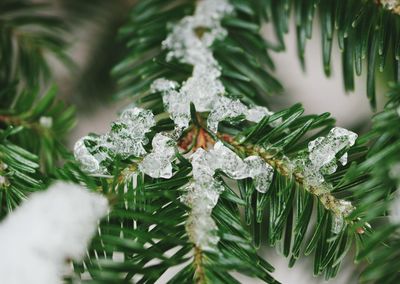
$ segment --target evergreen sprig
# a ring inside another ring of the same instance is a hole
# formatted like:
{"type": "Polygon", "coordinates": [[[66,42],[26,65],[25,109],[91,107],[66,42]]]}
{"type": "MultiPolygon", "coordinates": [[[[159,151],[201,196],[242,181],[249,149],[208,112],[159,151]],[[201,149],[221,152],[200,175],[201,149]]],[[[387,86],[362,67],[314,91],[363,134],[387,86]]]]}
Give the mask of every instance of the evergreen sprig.
{"type": "MultiPolygon", "coordinates": [[[[87,176],[62,144],[62,138],[74,125],[74,110],[57,101],[54,87],[43,95],[39,83],[49,75],[46,54],[50,52],[66,62],[63,37],[65,25],[59,18],[43,13],[43,6],[20,0],[16,1],[7,0],[0,3],[0,217],[4,217],[32,192],[43,189],[50,179],[55,178],[82,184],[107,196],[112,206],[108,216],[101,222],[83,263],[73,263],[75,275],[66,280],[72,283],[153,283],[162,278],[169,269],[177,271],[168,283],[240,283],[231,275],[233,270],[269,283],[278,283],[271,275],[273,267],[257,253],[257,248],[265,243],[279,247],[291,266],[303,255],[314,254],[314,275],[324,274],[327,279],[337,276],[342,262],[355,243],[356,261],[368,264],[360,279],[367,282],[394,283],[399,276],[397,259],[400,249],[398,225],[379,223],[380,218],[389,215],[399,182],[389,174],[400,156],[399,122],[400,86],[394,84],[386,108],[374,117],[372,130],[357,141],[355,146],[346,148],[335,155],[338,159],[347,151],[349,163],[332,174],[324,176],[324,181],[317,186],[309,186],[301,169],[293,168],[293,162],[307,152],[309,143],[317,138],[328,134],[336,122],[326,113],[319,115],[304,115],[302,105],[295,105],[265,117],[258,123],[237,120],[220,124],[218,133],[214,133],[204,124],[210,114],[197,112],[191,104],[191,124],[178,138],[179,150],[173,163],[173,175],[171,179],[152,178],[139,171],[140,158],[114,156],[108,168],[109,175],[87,176]],[[193,179],[192,166],[186,155],[201,147],[206,148],[219,141],[241,157],[259,156],[274,170],[274,178],[267,193],[257,192],[252,179],[233,180],[218,170],[213,177],[225,188],[212,212],[212,217],[218,227],[219,242],[214,250],[204,250],[190,240],[185,223],[192,210],[181,201],[183,190],[193,179]],[[341,200],[351,201],[354,210],[346,215],[340,210],[341,200]],[[344,224],[337,233],[332,232],[338,217],[343,218],[344,224]],[[60,168],[56,167],[63,158],[66,163],[60,168]]],[[[223,19],[222,24],[229,34],[210,48],[221,67],[221,79],[228,95],[249,106],[267,103],[267,96],[281,91],[283,86],[271,75],[274,65],[267,52],[284,49],[283,35],[287,32],[291,8],[295,12],[298,52],[303,66],[306,39],[312,36],[313,18],[318,10],[321,22],[324,71],[329,76],[332,44],[336,30],[339,46],[343,53],[344,82],[346,90],[354,89],[354,73],[361,74],[365,57],[367,64],[367,96],[375,107],[375,69],[391,66],[394,80],[399,81],[400,17],[370,0],[305,1],[288,1],[230,0],[235,12],[223,19]],[[278,38],[277,45],[265,41],[259,34],[263,20],[273,21],[278,38]]],[[[151,109],[156,116],[156,124],[146,136],[150,141],[159,132],[174,131],[174,123],[165,112],[161,93],[150,93],[150,85],[160,77],[182,82],[192,75],[192,67],[174,60],[168,61],[162,43],[175,23],[194,12],[197,0],[168,1],[149,0],[138,2],[133,9],[128,23],[121,29],[120,36],[127,44],[128,54],[113,72],[120,85],[119,98],[133,98],[136,104],[151,109]]],[[[201,38],[206,29],[199,28],[195,33],[201,38]]]]}

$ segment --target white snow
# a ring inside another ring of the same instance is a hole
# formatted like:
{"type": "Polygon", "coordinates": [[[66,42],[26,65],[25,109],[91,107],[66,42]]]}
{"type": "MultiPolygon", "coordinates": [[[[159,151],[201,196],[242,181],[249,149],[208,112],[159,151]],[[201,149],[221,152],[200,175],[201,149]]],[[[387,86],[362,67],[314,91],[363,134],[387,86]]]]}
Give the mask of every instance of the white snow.
{"type": "Polygon", "coordinates": [[[79,186],[62,182],[57,182],[46,191],[32,194],[23,204],[6,218],[0,225],[0,283],[15,284],[53,284],[62,283],[62,273],[67,264],[67,260],[71,259],[79,261],[83,258],[88,244],[97,227],[98,221],[108,212],[108,201],[103,196],[90,192],[79,186]]]}

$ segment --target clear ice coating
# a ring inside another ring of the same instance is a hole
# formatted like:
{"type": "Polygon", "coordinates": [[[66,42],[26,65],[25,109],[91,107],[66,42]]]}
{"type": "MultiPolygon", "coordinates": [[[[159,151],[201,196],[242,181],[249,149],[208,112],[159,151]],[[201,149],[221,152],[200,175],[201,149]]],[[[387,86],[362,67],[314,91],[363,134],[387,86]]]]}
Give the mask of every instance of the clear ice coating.
{"type": "MultiPolygon", "coordinates": [[[[334,127],[326,137],[320,137],[310,142],[308,146],[308,157],[299,157],[295,162],[297,167],[301,167],[305,180],[305,185],[313,187],[318,185],[324,182],[324,175],[333,174],[337,168],[336,154],[348,147],[353,146],[357,138],[357,134],[340,127],[334,127]]],[[[339,158],[339,162],[344,165],[347,163],[347,152],[339,158]]]]}
{"type": "Polygon", "coordinates": [[[78,140],[74,147],[74,154],[75,158],[81,165],[82,170],[90,174],[107,174],[107,164],[111,163],[113,159],[117,155],[123,159],[126,159],[132,156],[138,157],[143,156],[146,152],[143,146],[149,142],[146,135],[155,124],[154,116],[150,110],[146,110],[136,107],[125,109],[118,120],[112,123],[111,130],[107,133],[103,135],[91,136],[86,136],[78,140]]]}
{"type": "Polygon", "coordinates": [[[259,107],[249,108],[240,101],[224,97],[225,89],[220,79],[221,73],[221,68],[215,59],[210,48],[215,40],[224,38],[227,33],[220,23],[224,16],[233,13],[233,7],[225,0],[204,0],[198,2],[194,15],[183,18],[179,23],[175,25],[172,31],[163,42],[163,48],[169,50],[167,54],[167,60],[175,59],[193,66],[192,76],[180,86],[177,82],[161,78],[152,83],[151,92],[161,92],[165,108],[170,114],[171,119],[175,122],[177,129],[184,129],[188,127],[190,120],[190,103],[194,104],[197,111],[202,112],[210,111],[210,116],[208,120],[208,126],[213,132],[217,132],[219,121],[234,119],[241,116],[249,121],[258,122],[266,115],[272,114],[267,108],[259,107]]]}
{"type": "MultiPolygon", "coordinates": [[[[342,229],[344,225],[344,218],[350,214],[354,208],[351,202],[343,200],[338,200],[332,197],[329,193],[331,186],[325,182],[324,175],[333,174],[337,169],[337,162],[336,155],[349,147],[353,146],[357,138],[357,134],[343,128],[335,127],[329,133],[326,137],[319,137],[308,144],[308,153],[305,155],[300,155],[294,162],[292,167],[298,169],[303,175],[305,188],[309,190],[312,189],[313,194],[317,195],[325,206],[330,208],[333,213],[332,232],[338,234],[342,229]]],[[[344,153],[338,160],[344,166],[347,162],[348,154],[344,153]]]]}
{"type": "Polygon", "coordinates": [[[209,151],[199,148],[191,157],[193,180],[185,189],[185,193],[181,197],[181,201],[191,208],[190,217],[186,225],[189,237],[193,243],[203,249],[211,249],[215,246],[219,239],[216,233],[217,228],[211,217],[212,210],[218,202],[219,196],[224,189],[221,183],[214,178],[214,175],[217,170],[224,172],[229,178],[236,179],[253,178],[256,189],[260,192],[265,193],[268,189],[272,181],[274,169],[258,156],[252,156],[242,159],[234,152],[225,146],[221,142],[217,142],[212,150],[209,151]]]}
{"type": "Polygon", "coordinates": [[[248,110],[246,106],[238,100],[233,100],[226,97],[220,97],[215,104],[215,106],[209,115],[207,122],[208,127],[212,132],[217,132],[219,122],[226,120],[237,118],[241,115],[246,115],[248,110]]]}
{"type": "Polygon", "coordinates": [[[332,222],[332,226],[331,231],[335,234],[339,234],[342,230],[344,226],[344,220],[343,216],[339,216],[335,215],[334,214],[332,222]]]}
{"type": "Polygon", "coordinates": [[[270,111],[265,107],[259,106],[254,106],[248,110],[246,118],[247,118],[247,120],[254,122],[259,122],[266,116],[270,116],[274,113],[270,111]]]}
{"type": "Polygon", "coordinates": [[[154,116],[150,110],[146,110],[135,107],[127,109],[121,114],[120,119],[112,124],[112,128],[108,135],[107,140],[114,152],[120,155],[124,160],[130,156],[134,156],[138,157],[147,154],[143,146],[147,144],[148,140],[145,135],[155,124],[154,116]]]}
{"type": "Polygon", "coordinates": [[[336,204],[335,205],[332,227],[332,232],[336,234],[339,234],[342,230],[344,226],[345,222],[344,217],[348,216],[353,210],[354,208],[351,202],[343,200],[338,200],[336,204]]]}
{"type": "Polygon", "coordinates": [[[105,160],[110,157],[105,152],[101,152],[95,153],[96,150],[99,150],[99,148],[101,137],[86,136],[81,138],[75,143],[74,150],[74,154],[75,158],[80,164],[82,170],[87,173],[92,174],[105,174],[107,171],[106,167],[102,165],[105,160]],[[91,154],[91,153],[86,145],[85,144],[87,143],[95,147],[89,147],[93,152],[95,154],[91,154]]]}
{"type": "Polygon", "coordinates": [[[161,92],[163,97],[163,102],[172,119],[173,119],[178,129],[183,129],[188,126],[190,119],[190,102],[193,103],[198,111],[210,111],[215,101],[221,94],[225,93],[225,89],[219,79],[221,75],[220,66],[213,56],[212,51],[209,49],[215,40],[224,38],[227,34],[226,30],[222,27],[220,22],[224,16],[233,12],[233,7],[225,0],[217,1],[209,0],[198,1],[194,15],[185,17],[173,27],[173,29],[166,39],[162,43],[163,48],[170,51],[167,54],[167,60],[176,59],[183,63],[193,65],[193,72],[191,77],[183,83],[180,89],[178,89],[179,85],[175,82],[164,79],[159,79],[154,82],[151,87],[151,92],[161,92]]]}
{"type": "Polygon", "coordinates": [[[175,141],[169,137],[166,136],[158,132],[153,139],[152,144],[153,149],[152,152],[145,156],[143,160],[139,165],[139,169],[146,174],[154,178],[167,178],[167,179],[172,177],[172,166],[171,162],[175,156],[175,141]]]}
{"type": "Polygon", "coordinates": [[[395,9],[396,7],[400,7],[400,0],[381,0],[380,2],[386,9],[391,10],[395,9]]]}

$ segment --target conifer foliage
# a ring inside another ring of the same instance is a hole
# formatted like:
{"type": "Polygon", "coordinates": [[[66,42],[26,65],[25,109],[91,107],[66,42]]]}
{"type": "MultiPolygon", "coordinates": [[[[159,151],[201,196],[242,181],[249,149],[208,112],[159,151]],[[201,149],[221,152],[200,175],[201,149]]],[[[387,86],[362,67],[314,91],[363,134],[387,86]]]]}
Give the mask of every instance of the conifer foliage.
{"type": "MultiPolygon", "coordinates": [[[[106,217],[102,219],[82,261],[70,260],[73,268],[63,281],[70,283],[154,283],[161,280],[170,283],[239,283],[236,272],[270,283],[279,283],[273,276],[274,267],[257,252],[261,246],[275,246],[287,259],[291,268],[301,256],[313,254],[313,273],[329,279],[338,276],[344,257],[350,257],[363,268],[359,281],[371,283],[396,283],[399,277],[400,241],[399,237],[400,205],[398,194],[400,167],[400,1],[345,0],[325,1],[311,0],[277,1],[212,0],[140,1],[133,6],[128,21],[120,30],[120,39],[126,43],[126,55],[112,72],[119,86],[116,98],[130,99],[133,103],[125,107],[106,133],[90,133],[77,141],[72,152],[63,146],[63,137],[75,124],[74,109],[57,100],[56,87],[48,87],[49,72],[47,56],[52,55],[67,64],[64,36],[68,29],[60,17],[50,16],[45,5],[19,0],[4,0],[0,5],[0,215],[8,224],[14,219],[13,210],[33,192],[44,190],[54,179],[82,185],[108,198],[110,207],[106,217]],[[266,107],[270,96],[281,92],[284,87],[273,74],[274,64],[269,52],[284,52],[283,35],[288,32],[291,12],[294,11],[300,61],[305,67],[307,60],[304,56],[306,39],[311,37],[314,16],[318,13],[321,27],[324,70],[329,76],[332,44],[336,36],[342,53],[344,83],[346,90],[354,90],[354,73],[367,72],[367,95],[372,107],[376,107],[375,70],[389,69],[391,88],[385,108],[373,117],[371,130],[363,136],[337,126],[329,113],[306,115],[300,104],[273,112],[266,107]],[[266,21],[272,22],[278,39],[277,43],[267,42],[260,34],[261,25],[266,21]]],[[[101,209],[95,216],[81,216],[94,222],[106,212],[103,199],[101,209]]]]}

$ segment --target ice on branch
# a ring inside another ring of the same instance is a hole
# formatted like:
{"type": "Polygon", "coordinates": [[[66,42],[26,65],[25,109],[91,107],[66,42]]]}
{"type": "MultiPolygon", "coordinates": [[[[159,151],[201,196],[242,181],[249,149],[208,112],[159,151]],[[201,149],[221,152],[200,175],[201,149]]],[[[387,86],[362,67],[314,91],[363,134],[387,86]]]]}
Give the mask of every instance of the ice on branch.
{"type": "Polygon", "coordinates": [[[123,159],[133,156],[138,157],[146,154],[146,150],[142,147],[148,143],[146,135],[155,124],[154,116],[151,111],[135,107],[127,109],[121,114],[120,119],[112,124],[111,132],[109,132],[107,142],[110,143],[112,149],[115,153],[120,155],[123,159]]]}
{"type": "Polygon", "coordinates": [[[232,100],[228,98],[224,97],[220,97],[217,101],[214,108],[210,113],[207,122],[208,127],[212,132],[217,132],[219,122],[226,120],[230,120],[246,114],[248,110],[246,106],[238,100],[232,100]]]}
{"type": "Polygon", "coordinates": [[[183,83],[180,89],[176,82],[163,79],[156,80],[151,87],[151,92],[161,92],[163,97],[164,104],[171,117],[174,121],[178,129],[183,129],[188,126],[190,119],[190,102],[193,103],[198,111],[210,111],[215,102],[219,96],[225,93],[225,89],[219,79],[221,75],[220,66],[213,56],[210,47],[216,39],[223,39],[226,35],[226,30],[222,27],[220,22],[224,16],[233,12],[233,7],[225,0],[218,1],[210,0],[199,1],[196,7],[194,15],[183,18],[179,23],[175,25],[172,31],[163,42],[163,48],[168,50],[167,60],[176,59],[183,63],[193,65],[193,72],[191,77],[187,81],[183,83]]]}
{"type": "Polygon", "coordinates": [[[398,14],[400,14],[400,0],[380,0],[381,5],[386,9],[394,12],[398,14]]]}
{"type": "Polygon", "coordinates": [[[213,0],[204,0],[197,3],[195,14],[184,18],[174,26],[173,30],[163,42],[163,48],[169,50],[167,56],[167,60],[170,60],[174,58],[194,66],[197,65],[216,65],[215,61],[210,50],[209,49],[215,40],[226,36],[226,30],[222,28],[220,22],[224,16],[233,12],[233,8],[228,1],[224,0],[217,1],[213,0]]]}
{"type": "Polygon", "coordinates": [[[111,163],[114,157],[118,156],[125,160],[131,156],[140,157],[146,154],[144,147],[148,142],[146,135],[155,124],[154,116],[150,110],[146,110],[135,107],[124,110],[118,121],[113,122],[110,131],[104,135],[88,136],[82,138],[76,142],[74,149],[75,158],[81,165],[82,170],[90,174],[107,174],[107,165],[111,163]]]}
{"type": "Polygon", "coordinates": [[[218,201],[220,193],[223,191],[223,187],[218,181],[214,179],[214,171],[210,166],[210,154],[201,148],[199,148],[192,156],[191,158],[193,170],[193,182],[188,185],[185,189],[185,193],[181,197],[182,202],[191,208],[191,211],[188,219],[186,223],[186,228],[190,241],[203,250],[213,250],[219,241],[218,233],[218,229],[214,221],[211,217],[212,210],[216,205],[218,201]]]}
{"type": "MultiPolygon", "coordinates": [[[[335,127],[329,133],[326,137],[320,137],[312,141],[308,145],[308,156],[299,158],[296,162],[298,167],[302,168],[305,181],[307,186],[317,186],[324,182],[324,175],[333,174],[337,168],[337,162],[336,155],[345,149],[353,146],[358,136],[354,133],[343,128],[335,127]]],[[[347,162],[347,153],[345,153],[339,158],[339,162],[344,166],[347,162]]]]}
{"type": "MultiPolygon", "coordinates": [[[[214,102],[213,108],[210,113],[207,122],[209,129],[215,133],[217,132],[219,123],[223,121],[231,121],[240,118],[241,116],[249,121],[259,123],[264,116],[269,116],[273,114],[273,112],[269,111],[266,107],[256,106],[252,108],[248,108],[248,107],[238,100],[234,100],[226,97],[219,97],[215,104],[214,102]]],[[[279,124],[275,123],[270,124],[275,127],[279,124]]]]}
{"type": "Polygon", "coordinates": [[[247,120],[254,122],[259,122],[265,117],[267,117],[273,115],[274,113],[270,111],[265,107],[259,106],[255,106],[251,108],[248,111],[246,116],[247,120]]]}
{"type": "Polygon", "coordinates": [[[96,230],[98,222],[108,211],[108,201],[103,196],[89,192],[80,186],[59,182],[52,186],[46,191],[34,194],[0,224],[0,248],[1,252],[0,259],[0,282],[10,284],[53,284],[62,283],[62,274],[66,267],[66,261],[70,259],[80,261],[84,257],[88,243],[96,230]]]}
{"type": "Polygon", "coordinates": [[[344,166],[347,162],[347,152],[337,159],[336,157],[338,153],[341,153],[349,147],[353,146],[358,136],[354,133],[343,128],[335,127],[329,133],[326,137],[320,137],[312,141],[308,145],[308,153],[297,158],[294,162],[293,168],[295,168],[302,173],[304,180],[304,187],[319,197],[324,206],[328,207],[334,212],[334,217],[332,231],[337,234],[342,229],[344,222],[343,218],[350,214],[354,207],[348,201],[333,199],[329,192],[332,185],[325,182],[324,175],[329,175],[334,173],[337,168],[337,160],[344,166]]]}
{"type": "Polygon", "coordinates": [[[74,154],[75,158],[80,164],[82,170],[87,173],[92,174],[103,174],[107,172],[107,170],[103,162],[109,158],[108,152],[101,151],[100,146],[102,144],[101,137],[95,136],[86,136],[81,138],[75,143],[74,150],[74,154]]]}
{"type": "Polygon", "coordinates": [[[221,21],[224,16],[233,13],[233,7],[225,0],[218,1],[210,0],[199,1],[194,15],[185,17],[173,29],[163,43],[163,48],[169,50],[167,60],[176,59],[183,63],[190,64],[194,67],[192,76],[180,86],[177,82],[162,78],[154,81],[151,87],[151,92],[158,92],[162,94],[164,106],[169,113],[178,130],[187,128],[190,121],[190,103],[194,104],[197,111],[202,112],[211,112],[208,121],[208,126],[213,132],[217,132],[219,121],[235,119],[241,117],[254,122],[258,122],[264,117],[272,114],[268,109],[261,107],[249,108],[238,100],[231,99],[223,96],[225,92],[225,88],[220,80],[221,68],[213,56],[211,46],[215,40],[224,38],[227,32],[221,25],[221,21]]]}
{"type": "Polygon", "coordinates": [[[224,188],[222,184],[214,178],[215,172],[218,170],[224,172],[229,178],[236,179],[253,178],[256,189],[260,192],[265,193],[268,189],[272,181],[274,171],[272,167],[266,163],[258,156],[252,156],[242,159],[234,152],[225,146],[221,142],[217,142],[212,150],[206,151],[200,148],[192,155],[191,159],[193,175],[193,182],[185,188],[185,193],[180,199],[191,208],[190,216],[186,226],[190,240],[199,247],[203,249],[212,249],[218,243],[217,228],[211,217],[212,209],[216,206],[220,194],[224,188]]]}
{"type": "Polygon", "coordinates": [[[172,177],[172,165],[171,163],[175,156],[175,146],[176,142],[172,139],[162,134],[158,133],[153,139],[152,143],[153,151],[144,157],[143,161],[139,165],[139,169],[146,174],[154,178],[167,178],[167,179],[172,177]]]}

